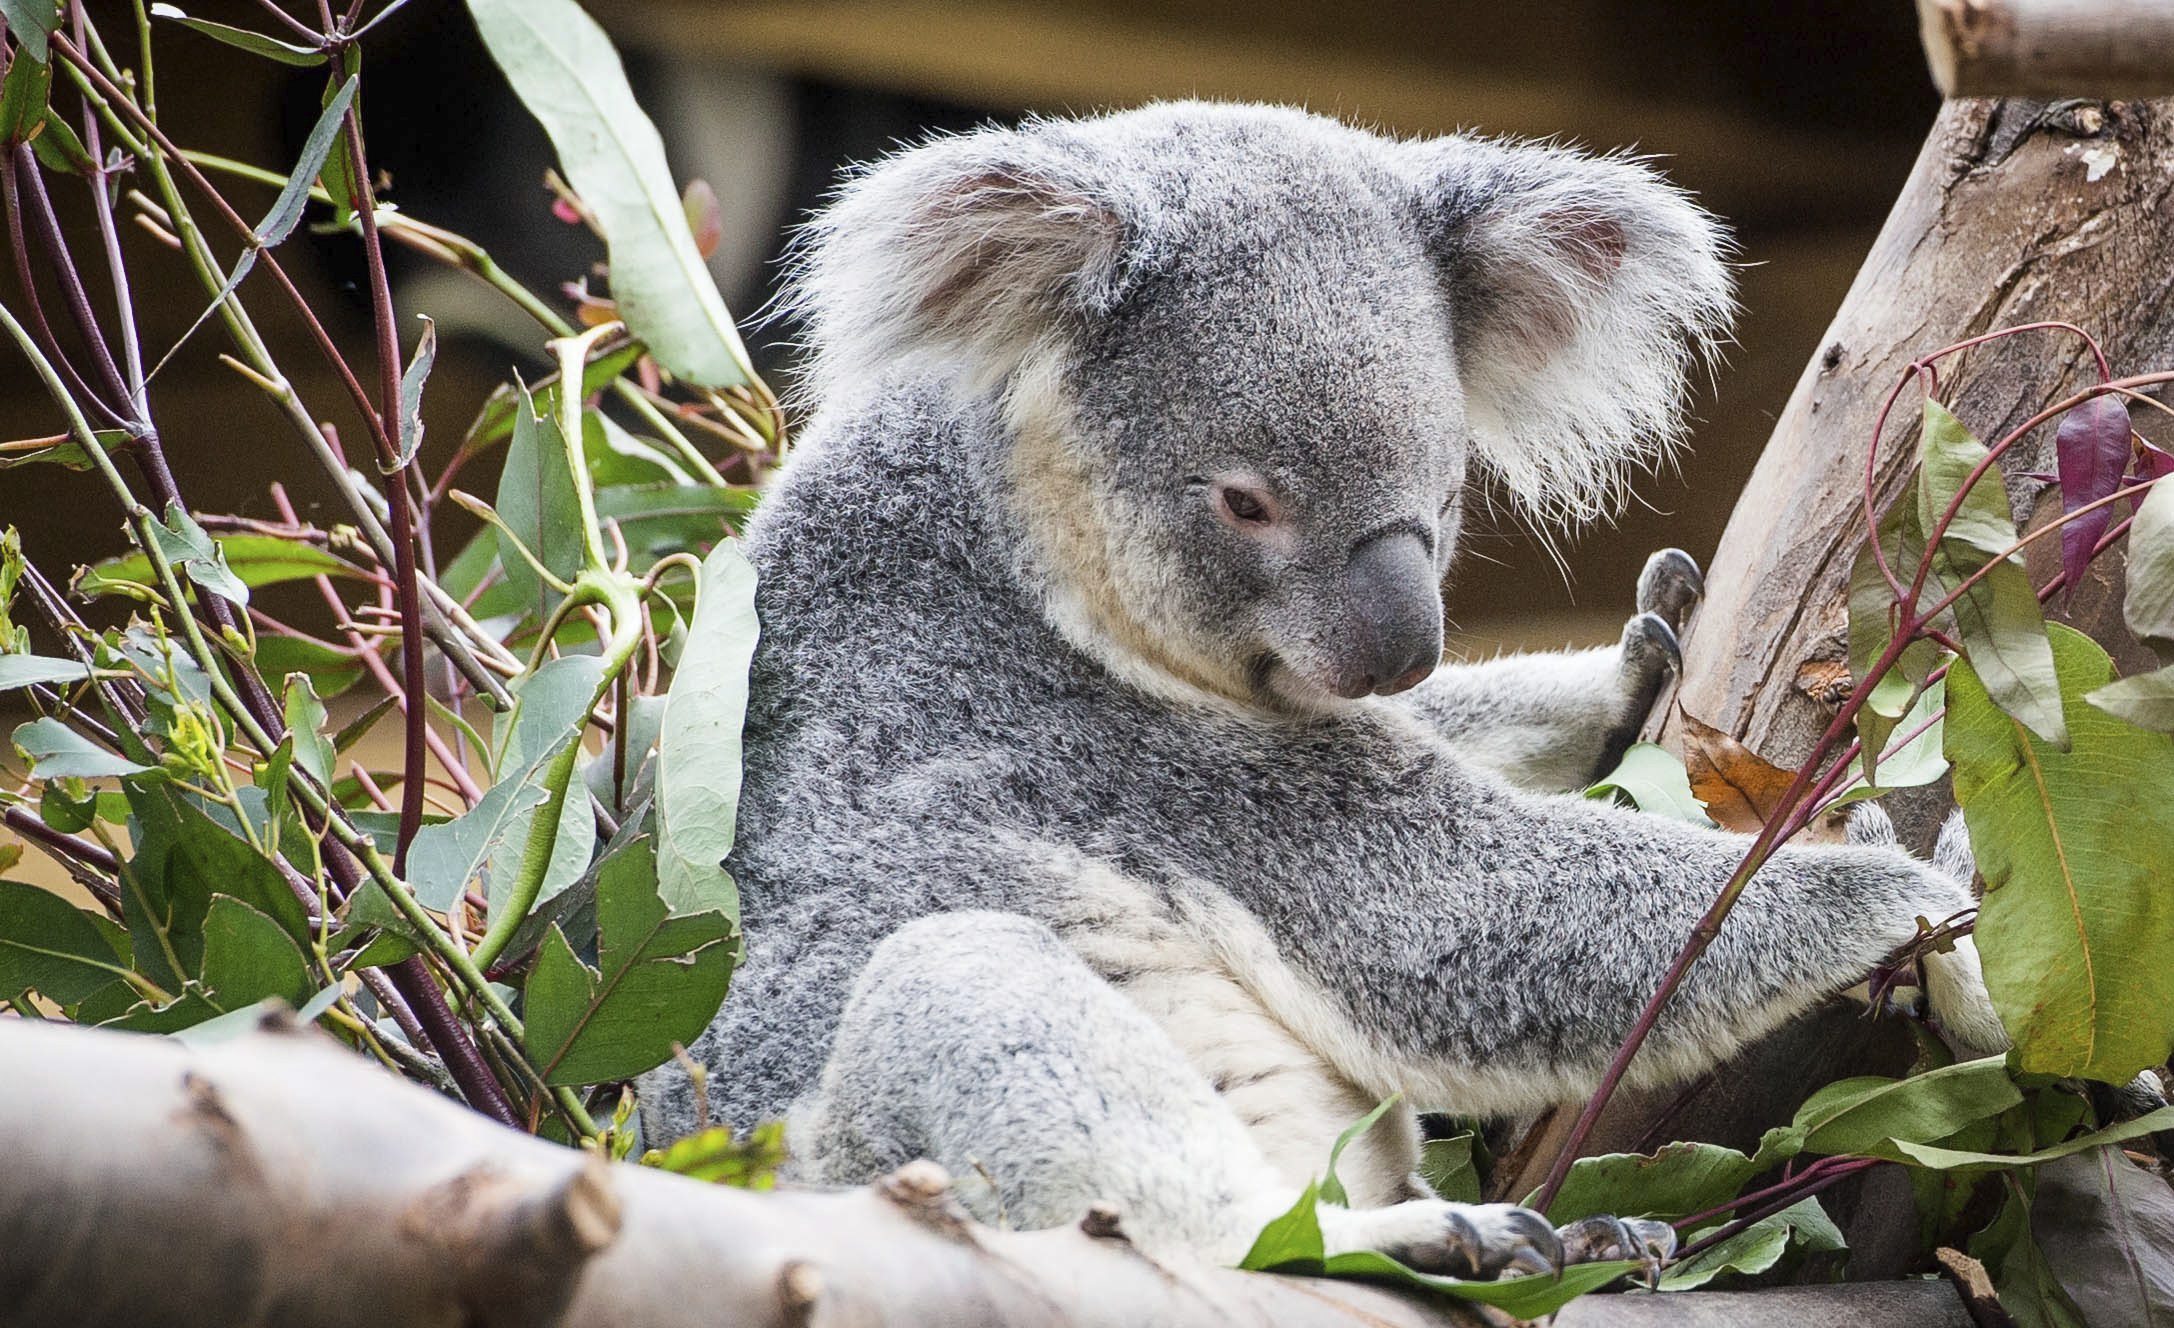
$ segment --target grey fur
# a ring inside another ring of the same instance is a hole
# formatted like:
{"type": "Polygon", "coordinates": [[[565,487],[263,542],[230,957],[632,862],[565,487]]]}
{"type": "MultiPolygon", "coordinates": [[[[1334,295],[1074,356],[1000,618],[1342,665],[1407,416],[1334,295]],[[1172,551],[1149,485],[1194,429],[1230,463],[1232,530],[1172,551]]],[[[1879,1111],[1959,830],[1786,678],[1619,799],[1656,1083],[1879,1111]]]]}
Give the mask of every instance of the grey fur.
{"type": "MultiPolygon", "coordinates": [[[[824,402],[749,533],[761,615],[736,849],[749,952],[721,1016],[696,1046],[722,1119],[742,1126],[793,1109],[802,1176],[849,1184],[923,1151],[965,1176],[977,1213],[1032,1224],[1063,1220],[1097,1192],[1122,1198],[1157,1242],[1234,1258],[1261,1217],[1287,1204],[1343,1122],[1394,1090],[1429,1109],[1521,1111],[1584,1093],[1745,846],[1739,837],[1531,789],[1582,783],[1665,672],[1683,594],[1609,650],[1446,668],[1407,693],[1343,699],[1324,688],[1369,622],[1349,579],[1354,547],[1410,540],[1446,575],[1473,465],[1541,513],[1589,514],[1673,437],[1684,372],[1719,331],[1729,294],[1714,224],[1638,163],[1465,138],[1402,144],[1292,110],[1181,103],[1089,120],[987,130],[905,152],[858,177],[813,230],[801,280],[824,402]],[[1230,475],[1274,497],[1276,520],[1240,530],[1218,505],[1230,475]]],[[[1776,853],[1659,1024],[1638,1073],[1649,1080],[1694,1074],[1850,983],[1968,891],[1892,849],[1820,845],[1776,853]]],[[[1496,1266],[1559,1256],[1521,1214],[1435,1204],[1323,1214],[1334,1241],[1496,1266]]],[[[1396,1199],[1413,1144],[1408,1114],[1353,1149],[1355,1202],[1396,1199]]],[[[686,1078],[669,1065],[643,1084],[645,1126],[657,1141],[694,1127],[686,1078]]]]}

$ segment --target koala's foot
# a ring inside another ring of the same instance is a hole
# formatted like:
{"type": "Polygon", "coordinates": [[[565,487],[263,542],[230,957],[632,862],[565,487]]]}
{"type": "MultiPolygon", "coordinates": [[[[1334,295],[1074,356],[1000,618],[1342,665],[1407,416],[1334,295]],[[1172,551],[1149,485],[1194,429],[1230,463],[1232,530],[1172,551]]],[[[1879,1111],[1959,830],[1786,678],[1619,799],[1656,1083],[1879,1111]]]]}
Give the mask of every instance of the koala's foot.
{"type": "Polygon", "coordinates": [[[1607,730],[1598,761],[1587,779],[1602,778],[1623,758],[1667,682],[1682,671],[1682,653],[1677,634],[1703,591],[1703,577],[1695,561],[1681,550],[1665,549],[1650,556],[1641,574],[1637,592],[1638,613],[1626,623],[1620,641],[1616,687],[1621,700],[1613,723],[1607,730]]]}
{"type": "Polygon", "coordinates": [[[1654,1267],[1674,1250],[1674,1231],[1664,1223],[1592,1217],[1557,1231],[1537,1212],[1510,1204],[1464,1204],[1435,1200],[1417,1200],[1374,1209],[1348,1210],[1325,1206],[1321,1210],[1323,1235],[1330,1253],[1369,1249],[1388,1255],[1418,1271],[1467,1278],[1554,1272],[1570,1264],[1622,1258],[1636,1258],[1654,1267]]]}
{"type": "Polygon", "coordinates": [[[1636,607],[1640,612],[1658,614],[1673,631],[1680,631],[1704,589],[1703,574],[1694,559],[1682,550],[1670,548],[1658,551],[1650,556],[1643,569],[1637,586],[1636,607]]]}

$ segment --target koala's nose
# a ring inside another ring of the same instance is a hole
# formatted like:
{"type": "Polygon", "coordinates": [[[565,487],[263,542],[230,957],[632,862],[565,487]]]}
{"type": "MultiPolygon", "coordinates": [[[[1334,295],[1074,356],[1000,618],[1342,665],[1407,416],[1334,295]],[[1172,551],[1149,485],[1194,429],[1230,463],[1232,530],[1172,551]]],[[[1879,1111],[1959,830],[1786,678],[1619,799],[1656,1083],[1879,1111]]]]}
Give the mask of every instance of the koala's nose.
{"type": "Polygon", "coordinates": [[[1431,552],[1416,534],[1394,533],[1369,540],[1353,553],[1347,575],[1348,627],[1335,680],[1335,691],[1347,698],[1404,691],[1427,677],[1439,663],[1443,642],[1443,618],[1439,577],[1431,552]]]}

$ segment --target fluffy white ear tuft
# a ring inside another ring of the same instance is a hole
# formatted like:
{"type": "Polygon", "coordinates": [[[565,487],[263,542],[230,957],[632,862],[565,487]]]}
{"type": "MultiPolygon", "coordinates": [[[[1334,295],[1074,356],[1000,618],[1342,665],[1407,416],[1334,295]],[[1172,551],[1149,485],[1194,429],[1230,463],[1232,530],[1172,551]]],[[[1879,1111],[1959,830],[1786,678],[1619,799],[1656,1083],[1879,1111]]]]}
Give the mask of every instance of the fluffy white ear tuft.
{"type": "Polygon", "coordinates": [[[1717,221],[1641,162],[1621,157],[1596,158],[1553,146],[1447,137],[1414,145],[1428,237],[1448,291],[1474,451],[1532,516],[1573,524],[1614,513],[1633,469],[1666,459],[1680,438],[1687,375],[1694,363],[1712,361],[1734,312],[1727,240],[1717,221]]]}
{"type": "Polygon", "coordinates": [[[846,183],[796,239],[793,276],[781,308],[804,319],[809,359],[803,391],[821,400],[871,384],[903,361],[936,359],[963,366],[973,388],[992,387],[1008,376],[1035,342],[1070,318],[1109,310],[1123,291],[1130,226],[1126,184],[1063,139],[1060,126],[1036,123],[1018,130],[991,128],[925,143],[867,167],[846,183]]]}

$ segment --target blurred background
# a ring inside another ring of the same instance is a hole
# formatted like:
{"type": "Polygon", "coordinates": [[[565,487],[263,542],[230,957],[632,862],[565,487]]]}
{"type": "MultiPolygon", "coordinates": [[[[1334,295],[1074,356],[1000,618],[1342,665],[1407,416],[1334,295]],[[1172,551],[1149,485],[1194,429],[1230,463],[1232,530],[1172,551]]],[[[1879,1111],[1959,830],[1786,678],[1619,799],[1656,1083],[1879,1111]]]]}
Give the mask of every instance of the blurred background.
{"type": "MultiPolygon", "coordinates": [[[[782,236],[821,199],[841,167],[927,133],[1035,112],[1064,115],[1182,95],[1296,103],[1407,135],[1479,129],[1645,151],[1733,227],[1741,246],[1743,315],[1727,366],[1699,397],[1693,449],[1675,471],[1646,479],[1620,523],[1561,542],[1562,565],[1506,520],[1478,534],[1451,605],[1466,653],[1610,639],[1628,612],[1635,573],[1648,550],[1674,543],[1706,558],[1777,414],[1907,172],[1936,109],[1908,3],[1834,4],[1811,0],[1541,0],[1401,5],[1328,0],[584,0],[620,44],[638,93],[662,128],[679,178],[707,179],[724,207],[725,239],[711,260],[721,288],[743,320],[773,294],[782,236]]],[[[372,162],[390,178],[389,198],[415,216],[470,234],[531,287],[552,291],[602,257],[588,232],[555,219],[541,181],[550,146],[490,64],[459,3],[416,0],[372,35],[364,112],[372,162]]],[[[266,402],[216,361],[221,330],[211,325],[161,375],[152,394],[183,489],[200,508],[270,517],[265,481],[285,476],[306,512],[316,501],[310,466],[266,402]]],[[[186,30],[160,25],[160,111],[176,141],[286,170],[316,114],[323,74],[254,59],[186,30]]],[[[426,455],[445,456],[492,385],[543,365],[534,327],[483,288],[392,246],[400,311],[437,318],[444,347],[426,399],[426,455]]],[[[33,559],[120,550],[120,515],[96,477],[40,466],[0,472],[0,523],[18,525],[33,559]]],[[[301,232],[281,252],[337,335],[368,362],[368,318],[353,241],[301,232]]],[[[170,343],[205,304],[179,260],[130,230],[148,347],[170,343]]],[[[56,433],[64,425],[21,360],[0,356],[0,439],[56,433]]],[[[790,327],[766,326],[749,337],[772,381],[791,380],[790,327]]],[[[352,436],[344,394],[323,374],[296,381],[304,400],[352,436]]],[[[262,14],[239,0],[190,3],[194,16],[262,27],[262,14]]],[[[256,291],[250,305],[274,340],[299,335],[272,293],[256,291]]],[[[267,207],[269,192],[238,184],[230,193],[245,216],[267,207]]],[[[92,11],[125,32],[125,7],[101,0],[92,11]]],[[[319,373],[313,355],[295,353],[289,368],[319,373]]]]}

